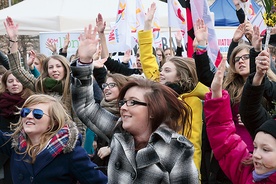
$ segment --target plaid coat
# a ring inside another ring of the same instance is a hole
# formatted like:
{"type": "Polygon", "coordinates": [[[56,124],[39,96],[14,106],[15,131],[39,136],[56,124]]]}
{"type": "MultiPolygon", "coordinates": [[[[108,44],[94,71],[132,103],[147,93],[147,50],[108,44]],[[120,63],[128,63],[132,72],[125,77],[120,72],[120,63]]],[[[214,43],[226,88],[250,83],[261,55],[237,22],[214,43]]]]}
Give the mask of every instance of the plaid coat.
{"type": "Polygon", "coordinates": [[[134,139],[132,135],[118,128],[114,130],[116,125],[116,121],[120,122],[117,117],[103,109],[99,105],[95,103],[91,75],[93,70],[93,66],[76,67],[74,62],[71,66],[73,79],[71,87],[73,106],[81,121],[86,123],[87,126],[97,133],[97,131],[101,131],[109,137],[112,137],[111,146],[111,153],[108,165],[108,183],[164,183],[195,184],[199,182],[197,170],[193,161],[193,157],[194,149],[192,144],[186,138],[170,129],[163,123],[150,137],[147,147],[135,152],[135,146],[134,139]]]}

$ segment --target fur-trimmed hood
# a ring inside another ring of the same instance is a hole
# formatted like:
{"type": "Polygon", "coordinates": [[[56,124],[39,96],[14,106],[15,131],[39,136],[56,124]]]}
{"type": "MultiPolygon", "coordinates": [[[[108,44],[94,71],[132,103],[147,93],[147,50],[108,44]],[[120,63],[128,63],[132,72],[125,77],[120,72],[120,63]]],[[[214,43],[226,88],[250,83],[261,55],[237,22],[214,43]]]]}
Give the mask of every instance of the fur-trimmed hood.
{"type": "MultiPolygon", "coordinates": [[[[57,134],[53,136],[47,145],[45,149],[48,149],[51,153],[54,158],[57,155],[62,151],[64,153],[68,153],[72,151],[75,147],[78,139],[79,133],[79,132],[75,123],[69,120],[61,130],[59,130],[57,134]]],[[[15,136],[12,141],[12,147],[16,149],[16,150],[20,152],[24,152],[27,146],[26,138],[26,134],[22,131],[20,134],[15,136]]]]}

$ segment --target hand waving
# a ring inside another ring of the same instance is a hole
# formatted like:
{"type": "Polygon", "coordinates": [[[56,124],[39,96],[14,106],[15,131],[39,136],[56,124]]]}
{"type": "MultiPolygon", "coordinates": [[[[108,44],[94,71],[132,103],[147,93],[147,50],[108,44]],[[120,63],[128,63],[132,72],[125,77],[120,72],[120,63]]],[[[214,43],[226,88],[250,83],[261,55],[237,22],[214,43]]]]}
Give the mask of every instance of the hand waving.
{"type": "Polygon", "coordinates": [[[12,18],[11,17],[7,17],[5,21],[4,20],[4,25],[7,33],[10,39],[10,40],[15,41],[17,41],[18,31],[18,26],[19,28],[18,24],[14,24],[14,22],[12,18]]]}
{"type": "Polygon", "coordinates": [[[107,22],[103,21],[103,18],[101,14],[99,13],[96,19],[96,25],[98,29],[98,33],[104,33],[105,27],[106,27],[106,23],[107,22]]]}
{"type": "Polygon", "coordinates": [[[90,23],[88,27],[89,28],[85,27],[84,32],[83,34],[80,34],[80,41],[78,51],[79,57],[81,62],[84,63],[91,63],[93,60],[93,56],[97,50],[97,46],[99,42],[99,39],[95,36],[97,36],[97,27],[94,27],[94,29],[90,23]]]}
{"type": "Polygon", "coordinates": [[[224,74],[226,66],[226,59],[223,59],[219,65],[212,82],[211,87],[212,94],[212,98],[218,98],[222,97],[222,85],[224,77],[224,74]]]}

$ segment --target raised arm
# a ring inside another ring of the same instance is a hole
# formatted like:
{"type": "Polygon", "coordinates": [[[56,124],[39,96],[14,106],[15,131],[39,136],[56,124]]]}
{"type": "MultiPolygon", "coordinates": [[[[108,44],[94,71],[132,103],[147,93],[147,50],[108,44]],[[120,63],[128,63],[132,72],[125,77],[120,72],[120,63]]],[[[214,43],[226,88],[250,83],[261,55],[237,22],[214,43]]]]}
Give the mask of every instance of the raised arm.
{"type": "Polygon", "coordinates": [[[196,50],[193,57],[194,57],[196,66],[196,70],[198,78],[199,81],[205,85],[209,87],[210,87],[214,76],[214,73],[211,71],[210,66],[210,62],[209,58],[207,54],[207,47],[208,33],[208,29],[203,20],[202,19],[198,19],[196,22],[195,26],[194,24],[195,41],[193,42],[197,42],[193,44],[195,44],[196,50]]]}
{"type": "Polygon", "coordinates": [[[266,73],[269,68],[270,63],[269,60],[269,55],[267,51],[262,51],[256,59],[256,73],[249,76],[244,87],[242,95],[239,109],[242,121],[253,138],[254,137],[255,131],[259,126],[267,120],[271,118],[269,114],[266,109],[262,105],[262,100],[266,87],[272,90],[276,88],[275,83],[269,81],[266,76],[266,73]]]}
{"type": "Polygon", "coordinates": [[[106,38],[104,33],[106,25],[106,23],[103,19],[102,15],[99,13],[96,19],[96,25],[98,29],[96,30],[98,30],[98,34],[100,39],[100,43],[102,48],[101,55],[102,58],[107,58],[109,57],[109,53],[106,41],[106,38]]]}
{"type": "Polygon", "coordinates": [[[18,37],[17,39],[18,33],[18,24],[14,24],[13,20],[11,17],[7,17],[4,23],[5,28],[10,40],[10,53],[8,56],[9,60],[10,68],[14,76],[20,81],[23,86],[32,90],[33,91],[35,91],[35,86],[36,78],[31,74],[27,71],[21,67],[20,60],[20,55],[18,51],[18,37]]]}
{"type": "Polygon", "coordinates": [[[139,31],[138,34],[139,45],[140,53],[140,59],[142,66],[143,72],[148,79],[158,82],[160,74],[159,69],[158,62],[157,64],[156,58],[153,53],[152,42],[153,37],[152,32],[152,22],[156,8],[156,4],[152,3],[146,15],[144,29],[143,31],[139,31]]]}
{"type": "Polygon", "coordinates": [[[84,30],[84,34],[80,34],[79,55],[79,60],[71,64],[72,76],[72,81],[71,88],[73,107],[81,121],[87,125],[87,127],[94,131],[97,134],[103,133],[110,138],[116,122],[118,118],[100,107],[99,104],[95,103],[93,88],[92,82],[93,80],[91,76],[93,73],[92,59],[94,54],[96,51],[99,40],[96,36],[97,28],[92,29],[92,25],[88,25],[90,26],[84,30]]]}
{"type": "MultiPolygon", "coordinates": [[[[225,60],[223,60],[219,66],[211,86],[211,92],[206,94],[206,97],[204,105],[204,110],[206,118],[206,128],[209,141],[215,157],[219,162],[220,166],[224,172],[233,183],[245,183],[243,175],[245,173],[238,169],[240,165],[242,160],[250,155],[246,145],[242,140],[236,133],[235,125],[232,119],[232,115],[230,101],[230,97],[227,91],[222,90],[222,83],[224,75],[225,67],[225,60]]],[[[248,169],[248,173],[253,172],[248,169]]]]}

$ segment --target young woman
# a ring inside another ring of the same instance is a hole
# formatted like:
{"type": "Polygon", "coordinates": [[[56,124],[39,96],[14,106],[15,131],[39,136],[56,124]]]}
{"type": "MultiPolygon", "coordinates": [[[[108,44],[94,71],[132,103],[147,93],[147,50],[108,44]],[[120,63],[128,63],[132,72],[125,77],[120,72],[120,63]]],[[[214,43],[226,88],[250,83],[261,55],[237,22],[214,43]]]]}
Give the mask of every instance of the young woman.
{"type": "MultiPolygon", "coordinates": [[[[106,110],[114,115],[119,117],[120,115],[119,109],[118,106],[118,99],[119,93],[123,86],[127,83],[128,79],[129,78],[125,76],[117,73],[113,74],[109,73],[106,77],[106,82],[102,84],[103,93],[104,97],[100,103],[101,108],[105,109],[106,110]]],[[[105,166],[103,171],[105,174],[108,163],[109,157],[111,151],[110,148],[110,139],[104,135],[100,134],[101,135],[97,135],[97,149],[96,149],[93,157],[92,160],[94,162],[99,166],[105,166]]]]}
{"type": "Polygon", "coordinates": [[[92,56],[96,51],[98,41],[96,38],[96,29],[92,30],[91,24],[80,38],[79,52],[80,60],[71,65],[72,73],[74,79],[71,86],[74,108],[81,120],[91,129],[99,129],[112,139],[110,148],[111,152],[108,167],[108,183],[189,183],[198,183],[198,173],[192,158],[193,156],[193,145],[184,137],[176,133],[178,129],[178,119],[182,120],[180,125],[185,126],[186,119],[189,119],[190,110],[188,106],[177,99],[177,94],[164,85],[143,79],[139,79],[131,81],[122,88],[119,94],[120,119],[117,124],[118,117],[108,112],[95,103],[91,75],[93,71],[93,65],[90,67],[92,56]],[[86,66],[79,66],[79,62],[86,66]]]}
{"type": "Polygon", "coordinates": [[[222,90],[222,82],[224,77],[225,65],[225,60],[220,65],[211,86],[211,92],[206,95],[204,109],[207,121],[206,124],[208,137],[215,156],[224,172],[233,183],[264,183],[271,184],[276,182],[276,127],[276,121],[271,119],[263,123],[259,128],[255,130],[254,147],[253,154],[249,153],[246,145],[239,135],[237,135],[234,123],[232,117],[230,102],[230,97],[227,91],[222,90]]]}
{"type": "Polygon", "coordinates": [[[203,109],[202,101],[204,98],[205,93],[209,91],[208,87],[199,82],[196,73],[195,61],[191,58],[185,58],[177,56],[174,56],[167,58],[166,62],[163,64],[159,73],[158,66],[156,63],[155,58],[151,53],[152,34],[151,27],[153,16],[155,12],[155,5],[152,5],[147,14],[145,22],[144,30],[138,33],[139,43],[140,48],[143,71],[148,71],[145,74],[147,78],[168,86],[175,90],[179,95],[179,99],[187,104],[191,107],[192,111],[192,130],[190,134],[184,131],[180,131],[178,132],[187,137],[194,145],[195,149],[194,157],[194,161],[199,172],[200,172],[201,162],[202,133],[203,121],[202,115],[203,109]]]}
{"type": "Polygon", "coordinates": [[[15,129],[13,133],[8,135],[0,131],[0,151],[10,156],[11,160],[11,166],[12,178],[14,183],[43,183],[46,181],[49,183],[76,183],[77,180],[81,183],[107,183],[107,178],[101,171],[95,170],[95,164],[90,161],[85,151],[81,146],[81,142],[77,128],[70,118],[63,106],[57,99],[48,95],[39,94],[30,96],[24,103],[20,112],[20,117],[18,123],[14,124],[15,129]]]}
{"type": "MultiPolygon", "coordinates": [[[[11,72],[10,70],[7,70],[1,78],[2,84],[0,88],[0,130],[3,132],[12,132],[11,125],[11,123],[15,123],[19,120],[19,115],[16,115],[16,112],[18,112],[18,108],[21,108],[23,104],[27,97],[28,97],[32,94],[30,90],[23,87],[21,83],[17,80],[11,72]]],[[[2,182],[6,184],[8,184],[12,183],[10,168],[10,161],[9,156],[1,153],[0,156],[0,166],[4,171],[4,176],[3,180],[0,180],[0,184],[2,182]]]]}
{"type": "Polygon", "coordinates": [[[8,55],[10,67],[13,74],[22,84],[25,87],[30,89],[34,92],[37,93],[47,94],[55,97],[61,100],[65,107],[73,118],[77,125],[82,135],[85,137],[85,128],[83,124],[75,117],[73,112],[71,103],[70,84],[70,70],[69,63],[65,57],[60,55],[54,55],[46,58],[43,63],[41,75],[37,78],[21,67],[17,41],[18,31],[18,26],[14,24],[12,18],[8,17],[4,23],[7,33],[10,38],[10,54],[8,55]]]}

